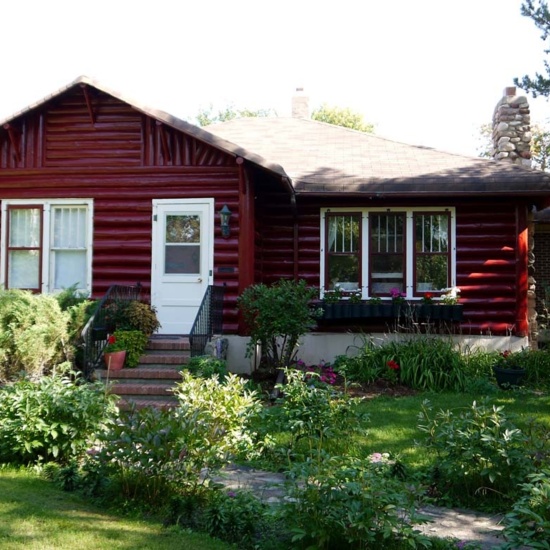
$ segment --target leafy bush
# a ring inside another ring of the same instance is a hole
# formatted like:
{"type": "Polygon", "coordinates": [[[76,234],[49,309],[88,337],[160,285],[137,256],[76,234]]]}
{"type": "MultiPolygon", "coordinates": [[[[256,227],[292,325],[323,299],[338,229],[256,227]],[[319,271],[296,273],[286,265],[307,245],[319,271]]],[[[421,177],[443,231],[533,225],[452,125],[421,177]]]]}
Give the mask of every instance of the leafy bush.
{"type": "MultiPolygon", "coordinates": [[[[117,494],[124,499],[138,499],[149,505],[161,504],[170,494],[196,491],[201,484],[198,474],[207,461],[207,456],[199,456],[208,448],[208,442],[201,441],[193,436],[193,426],[191,422],[183,422],[174,416],[172,411],[147,407],[121,413],[119,421],[99,437],[97,451],[90,453],[85,470],[92,472],[103,472],[103,477],[110,476],[114,486],[118,488],[117,494]]],[[[89,476],[90,483],[96,484],[96,476],[89,476]]]]}
{"type": "Polygon", "coordinates": [[[67,365],[37,381],[21,380],[0,390],[0,461],[5,463],[24,464],[52,461],[63,463],[81,455],[87,449],[96,433],[109,423],[116,410],[114,397],[106,394],[104,384],[79,384],[78,375],[69,371],[67,365]]]}
{"type": "Polygon", "coordinates": [[[230,456],[239,454],[250,455],[258,451],[255,439],[256,435],[251,428],[252,423],[262,409],[262,405],[257,393],[248,389],[246,381],[230,373],[222,383],[216,375],[206,379],[194,377],[189,371],[183,371],[182,382],[176,385],[174,392],[179,402],[179,407],[173,412],[182,424],[192,426],[193,441],[201,442],[196,449],[191,444],[187,448],[187,453],[197,453],[197,460],[202,456],[211,466],[225,462],[230,456]]]}
{"type": "Polygon", "coordinates": [[[226,362],[209,355],[197,356],[191,358],[185,366],[185,368],[195,376],[203,378],[209,378],[215,375],[221,380],[225,378],[227,374],[226,362]]]}
{"type": "Polygon", "coordinates": [[[289,498],[284,501],[282,514],[293,534],[292,548],[394,548],[393,544],[404,543],[413,548],[430,546],[428,539],[411,526],[418,520],[415,512],[416,488],[405,487],[397,480],[383,476],[367,462],[352,458],[334,457],[320,464],[306,463],[298,464],[291,473],[292,483],[289,498]]]}
{"type": "Polygon", "coordinates": [[[48,372],[52,367],[70,355],[69,345],[70,337],[68,330],[69,314],[62,311],[56,299],[50,295],[35,295],[27,291],[15,290],[0,290],[0,382],[14,380],[22,372],[31,378],[37,378],[48,372]]]}
{"type": "Polygon", "coordinates": [[[433,415],[429,403],[425,400],[419,418],[419,429],[427,435],[422,444],[437,453],[438,459],[434,474],[438,491],[447,494],[461,502],[469,504],[473,498],[515,498],[519,485],[533,469],[533,463],[526,449],[527,437],[511,421],[503,411],[503,407],[479,405],[474,401],[470,409],[456,414],[449,410],[441,411],[433,415]]]}
{"type": "Polygon", "coordinates": [[[312,457],[313,451],[319,459],[328,439],[336,437],[340,438],[358,429],[360,416],[357,410],[360,399],[338,392],[328,384],[316,384],[311,381],[320,375],[295,369],[285,369],[286,383],[278,386],[284,396],[278,400],[282,412],[276,419],[278,429],[287,429],[292,435],[288,445],[288,452],[297,454],[296,443],[302,439],[306,442],[308,456],[312,457]]]}
{"type": "Polygon", "coordinates": [[[521,485],[521,498],[513,506],[511,511],[504,518],[505,527],[504,534],[506,542],[502,549],[511,550],[525,547],[550,550],[550,469],[546,468],[536,473],[529,475],[527,482],[521,485]]]}
{"type": "Polygon", "coordinates": [[[311,302],[317,295],[317,290],[313,288],[308,288],[304,279],[297,282],[286,280],[282,280],[271,286],[260,284],[248,287],[238,299],[238,305],[242,312],[250,333],[251,339],[247,352],[249,357],[253,355],[257,342],[261,342],[262,353],[270,368],[279,368],[288,367],[294,362],[300,337],[315,326],[318,311],[311,307],[311,302]]]}
{"type": "Polygon", "coordinates": [[[148,337],[142,332],[138,330],[118,330],[113,333],[117,346],[126,351],[126,356],[125,365],[130,368],[136,367],[139,363],[140,359],[146,348],[148,341],[148,337]]]}
{"type": "Polygon", "coordinates": [[[234,544],[238,544],[238,549],[258,548],[256,544],[262,520],[267,516],[267,506],[251,493],[246,491],[234,491],[226,492],[218,491],[212,494],[204,511],[203,525],[206,532],[213,536],[234,544]]]}
{"type": "Polygon", "coordinates": [[[147,336],[150,336],[159,329],[161,325],[157,317],[155,308],[149,304],[135,300],[116,300],[106,305],[105,318],[108,330],[112,332],[119,330],[133,331],[135,330],[140,331],[147,336]]]}

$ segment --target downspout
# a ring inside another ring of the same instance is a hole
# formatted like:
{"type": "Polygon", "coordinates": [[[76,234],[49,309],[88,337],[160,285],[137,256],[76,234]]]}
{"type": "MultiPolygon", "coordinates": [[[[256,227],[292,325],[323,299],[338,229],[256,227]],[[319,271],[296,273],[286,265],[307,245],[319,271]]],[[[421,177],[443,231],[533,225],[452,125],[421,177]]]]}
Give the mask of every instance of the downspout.
{"type": "Polygon", "coordinates": [[[299,256],[299,241],[298,218],[296,196],[291,180],[287,177],[283,177],[282,180],[290,194],[290,204],[293,228],[293,277],[296,282],[299,278],[299,268],[298,264],[299,256]]]}
{"type": "MultiPolygon", "coordinates": [[[[241,295],[245,289],[254,284],[255,262],[254,263],[255,231],[254,208],[254,194],[250,188],[250,182],[244,169],[244,159],[237,156],[236,161],[238,168],[239,190],[239,213],[238,256],[238,295],[241,295]]],[[[240,311],[238,317],[238,330],[239,334],[244,334],[245,327],[240,311]]]]}

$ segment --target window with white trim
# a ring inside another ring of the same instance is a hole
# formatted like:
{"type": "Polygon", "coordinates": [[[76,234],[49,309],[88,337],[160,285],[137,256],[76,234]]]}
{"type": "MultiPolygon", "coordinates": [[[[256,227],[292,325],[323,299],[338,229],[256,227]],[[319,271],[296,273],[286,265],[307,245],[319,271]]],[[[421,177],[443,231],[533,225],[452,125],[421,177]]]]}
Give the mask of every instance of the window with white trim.
{"type": "Polygon", "coordinates": [[[79,291],[90,293],[91,289],[91,246],[92,224],[92,200],[38,200],[34,201],[14,200],[3,200],[2,205],[0,283],[6,288],[28,289],[37,292],[57,292],[73,286],[79,291]]]}
{"type": "Polygon", "coordinates": [[[374,296],[389,297],[395,288],[409,299],[420,298],[428,291],[436,297],[446,289],[455,285],[455,210],[450,208],[419,208],[363,209],[349,208],[321,210],[321,286],[323,290],[360,291],[363,300],[374,296]]]}

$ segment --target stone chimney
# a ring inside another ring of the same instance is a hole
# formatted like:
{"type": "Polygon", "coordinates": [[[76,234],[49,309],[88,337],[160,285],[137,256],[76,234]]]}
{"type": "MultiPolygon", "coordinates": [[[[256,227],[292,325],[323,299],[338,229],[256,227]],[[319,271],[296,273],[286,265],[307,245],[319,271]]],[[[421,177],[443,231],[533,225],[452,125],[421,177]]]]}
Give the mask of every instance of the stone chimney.
{"type": "Polygon", "coordinates": [[[292,99],[292,117],[297,118],[310,119],[309,104],[309,98],[304,92],[303,88],[296,88],[296,92],[292,99]]]}
{"type": "Polygon", "coordinates": [[[497,160],[505,160],[528,167],[531,167],[531,154],[530,147],[532,136],[530,126],[530,110],[526,96],[517,96],[515,87],[506,87],[502,98],[496,105],[493,116],[492,136],[493,144],[493,158],[497,160]]]}

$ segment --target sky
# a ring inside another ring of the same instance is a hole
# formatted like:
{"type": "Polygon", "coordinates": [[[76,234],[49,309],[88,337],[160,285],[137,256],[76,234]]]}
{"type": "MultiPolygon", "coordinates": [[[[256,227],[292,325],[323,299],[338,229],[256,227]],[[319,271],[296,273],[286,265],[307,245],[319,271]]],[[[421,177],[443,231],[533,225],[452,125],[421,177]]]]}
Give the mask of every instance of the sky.
{"type": "MultiPolygon", "coordinates": [[[[215,108],[273,109],[279,116],[290,116],[291,99],[296,87],[303,87],[313,109],[322,105],[348,107],[362,114],[366,122],[375,123],[375,134],[399,141],[467,155],[477,155],[480,125],[491,121],[493,111],[505,87],[513,85],[513,78],[542,71],[545,45],[531,19],[520,15],[521,0],[174,0],[20,0],[2,3],[0,10],[3,50],[0,83],[0,119],[6,118],[84,74],[136,100],[188,120],[211,105],[215,108]]],[[[529,99],[533,122],[542,123],[550,118],[550,105],[545,98],[529,99]]]]}

